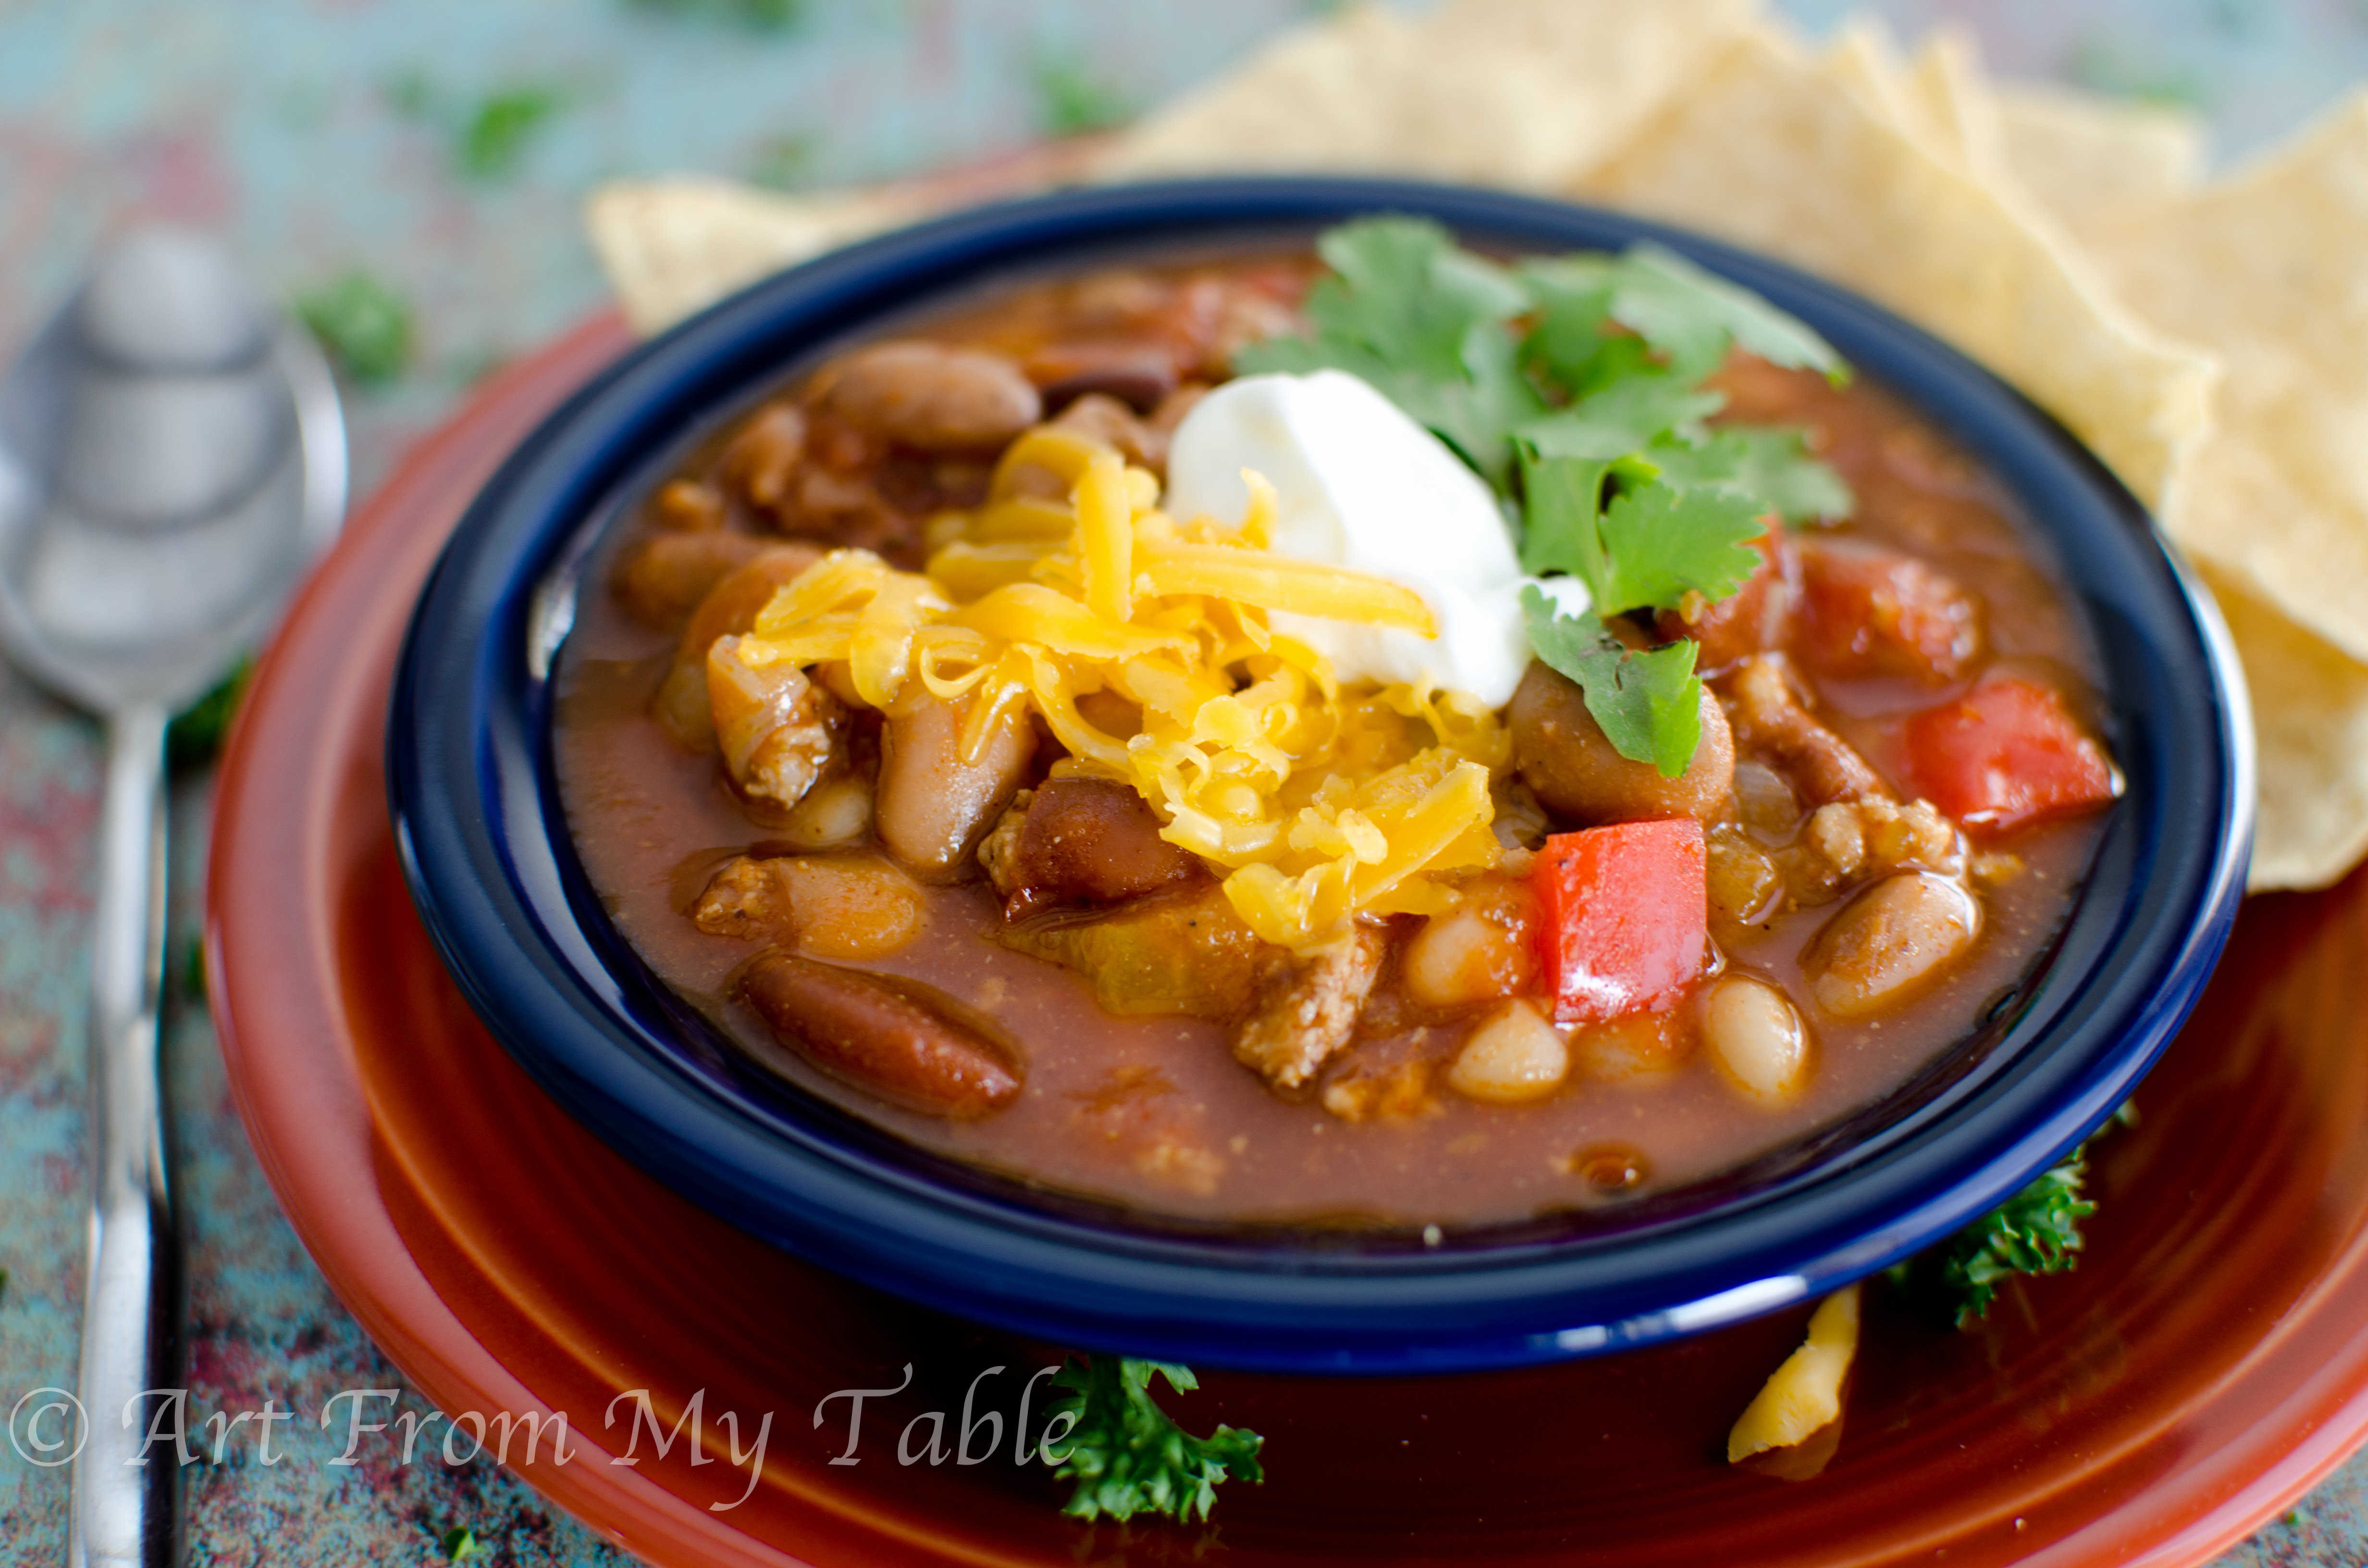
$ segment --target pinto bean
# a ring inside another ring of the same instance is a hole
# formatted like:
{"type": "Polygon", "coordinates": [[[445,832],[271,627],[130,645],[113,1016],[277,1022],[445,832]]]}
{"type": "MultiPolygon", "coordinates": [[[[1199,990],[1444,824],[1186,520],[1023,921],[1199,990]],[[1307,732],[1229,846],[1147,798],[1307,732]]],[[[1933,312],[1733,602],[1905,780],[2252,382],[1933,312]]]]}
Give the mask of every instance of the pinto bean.
{"type": "Polygon", "coordinates": [[[722,636],[746,633],[771,596],[821,557],[821,550],[806,544],[773,544],[716,583],[700,601],[683,630],[672,663],[653,702],[652,714],[671,737],[689,751],[703,751],[714,744],[712,708],[707,686],[706,665],[709,649],[722,636]]]}
{"type": "Polygon", "coordinates": [[[960,756],[960,740],[970,705],[929,699],[890,718],[883,727],[874,818],[881,841],[900,862],[925,881],[946,881],[958,877],[977,844],[1009,803],[1035,751],[1035,731],[1023,716],[1008,710],[989,732],[976,761],[964,763],[960,756]]]}
{"type": "Polygon", "coordinates": [[[1005,872],[1012,883],[1006,913],[1015,918],[1055,905],[1108,903],[1143,896],[1202,874],[1196,857],[1160,836],[1160,822],[1136,790],[1116,781],[1081,778],[1052,779],[1033,791],[1005,872]]]}
{"type": "Polygon", "coordinates": [[[910,1109],[953,1119],[974,1119],[1008,1106],[1020,1092],[1024,1070],[1019,1047],[998,1025],[930,985],[903,977],[859,971],[793,956],[776,948],[762,952],[743,972],[737,989],[781,1042],[814,1064],[884,1099],[910,1109]]]}
{"type": "Polygon", "coordinates": [[[1909,871],[1879,881],[1850,902],[1820,930],[1803,956],[1816,1002],[1829,1014],[1846,1018],[1865,1016],[1903,999],[1936,978],[1970,948],[1981,926],[1981,905],[1959,881],[1929,873],[1909,871]]]}
{"type": "Polygon", "coordinates": [[[778,401],[762,408],[734,435],[723,454],[721,468],[725,480],[735,486],[752,506],[769,511],[779,510],[789,493],[790,483],[806,449],[808,425],[803,413],[791,403],[778,401]]]}
{"type": "Polygon", "coordinates": [[[658,533],[620,557],[611,575],[610,587],[630,616],[645,625],[663,631],[675,631],[719,581],[762,552],[768,542],[752,535],[727,530],[658,533]]]}
{"type": "Polygon", "coordinates": [[[1705,689],[1702,699],[1702,737],[1685,771],[1676,778],[1667,778],[1652,764],[1621,756],[1588,710],[1578,685],[1540,662],[1532,662],[1507,709],[1516,768],[1542,804],[1559,816],[1596,824],[1693,816],[1707,822],[1723,815],[1732,792],[1735,750],[1725,712],[1705,689]]]}
{"type": "Polygon", "coordinates": [[[1014,361],[999,354],[927,342],[893,342],[858,350],[825,372],[824,409],[846,423],[905,446],[930,451],[984,450],[1003,446],[1042,417],[1041,394],[1014,361]]]}
{"type": "Polygon", "coordinates": [[[1904,677],[1930,686],[1944,685],[1967,675],[1982,646],[1978,603],[1967,590],[1916,557],[1847,540],[1811,541],[1801,546],[1803,611],[1792,647],[1804,666],[1820,676],[1838,678],[1904,677]]]}
{"type": "Polygon", "coordinates": [[[790,664],[750,665],[740,657],[738,635],[720,638],[709,649],[706,668],[714,730],[730,778],[745,795],[793,807],[817,780],[832,760],[846,717],[838,702],[790,664]]]}
{"type": "Polygon", "coordinates": [[[726,520],[726,508],[723,497],[712,485],[700,480],[676,479],[664,485],[655,494],[650,510],[652,518],[659,527],[680,532],[703,532],[723,528],[726,520]]]}

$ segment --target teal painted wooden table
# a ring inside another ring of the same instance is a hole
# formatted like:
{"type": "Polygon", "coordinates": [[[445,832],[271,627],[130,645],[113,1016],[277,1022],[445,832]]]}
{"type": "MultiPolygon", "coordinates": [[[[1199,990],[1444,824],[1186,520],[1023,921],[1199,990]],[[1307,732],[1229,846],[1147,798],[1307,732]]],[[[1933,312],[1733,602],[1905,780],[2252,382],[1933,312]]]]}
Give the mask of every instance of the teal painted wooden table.
{"type": "MultiPolygon", "coordinates": [[[[360,271],[406,304],[413,324],[408,358],[381,383],[351,388],[358,483],[366,488],[486,369],[597,309],[603,294],[575,216],[582,191],[603,176],[700,168],[791,187],[871,179],[979,157],[1130,112],[1211,73],[1312,8],[1301,0],[1196,0],[1190,7],[1045,0],[256,0],[235,6],[137,0],[0,0],[0,344],[18,341],[63,290],[99,236],[133,214],[170,216],[225,232],[268,282],[298,298],[360,271]]],[[[100,749],[95,728],[0,673],[0,1403],[73,1377],[82,1263],[83,1013],[100,749]]],[[[186,955],[194,930],[208,781],[200,767],[176,786],[169,1090],[189,1255],[189,1382],[195,1410],[319,1409],[336,1391],[401,1381],[330,1294],[281,1217],[239,1126],[186,955]]],[[[2287,130],[2368,73],[2368,5],[2355,0],[1896,0],[1875,6],[1909,37],[1943,19],[1970,25],[2000,69],[2192,103],[2211,117],[2224,154],[2287,130]]],[[[287,1426],[275,1465],[245,1444],[188,1472],[189,1561],[279,1565],[442,1562],[450,1531],[470,1529],[490,1561],[525,1564],[618,1562],[620,1557],[490,1463],[340,1469],[318,1431],[287,1426]]],[[[2368,1460],[2354,1460],[2295,1512],[2229,1556],[2230,1564],[2368,1564],[2368,1460]]],[[[63,1562],[65,1478],[0,1446],[0,1564],[63,1562]]],[[[1840,0],[1791,0],[1798,19],[1821,28],[1852,7],[1840,0]]]]}

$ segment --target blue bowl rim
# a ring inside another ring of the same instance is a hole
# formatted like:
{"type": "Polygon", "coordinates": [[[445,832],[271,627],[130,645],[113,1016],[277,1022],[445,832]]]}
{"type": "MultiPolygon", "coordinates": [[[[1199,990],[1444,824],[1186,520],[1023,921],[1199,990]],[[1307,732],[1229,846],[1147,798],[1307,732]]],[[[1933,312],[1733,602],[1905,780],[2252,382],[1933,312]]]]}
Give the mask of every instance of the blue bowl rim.
{"type": "Polygon", "coordinates": [[[2251,837],[2252,743],[2240,670],[2216,611],[2156,536],[2140,504],[2051,417],[1957,351],[1857,296],[1766,258],[1662,224],[1532,197],[1383,179],[1250,177],[1080,189],[968,210],[867,242],[763,280],[628,353],[553,413],[489,481],[455,530],[413,613],[389,710],[388,782],[402,865],[425,923],[464,994],[507,1051],[575,1116],[653,1176],[748,1231],[861,1281],[975,1321],[1075,1346],[1278,1371],[1379,1373],[1508,1367],[1645,1344],[1777,1309],[1882,1268],[1989,1210],[2092,1131],[2128,1096],[2193,1006],[2233,925],[2251,837]],[[1724,1202],[1653,1225],[1448,1244],[1197,1233],[950,1178],[944,1163],[813,1102],[761,1103],[683,1031],[687,1009],[638,965],[587,894],[549,774],[547,672],[573,606],[570,571],[619,494],[816,347],[985,279],[1166,246],[1243,244],[1381,210],[1427,214],[1476,243],[1539,252],[1661,243],[1811,322],[1866,375],[1932,417],[2012,491],[2063,562],[2105,656],[2117,747],[2130,780],[2053,960],[1993,1017],[1985,1044],[1887,1124],[1724,1202]]]}

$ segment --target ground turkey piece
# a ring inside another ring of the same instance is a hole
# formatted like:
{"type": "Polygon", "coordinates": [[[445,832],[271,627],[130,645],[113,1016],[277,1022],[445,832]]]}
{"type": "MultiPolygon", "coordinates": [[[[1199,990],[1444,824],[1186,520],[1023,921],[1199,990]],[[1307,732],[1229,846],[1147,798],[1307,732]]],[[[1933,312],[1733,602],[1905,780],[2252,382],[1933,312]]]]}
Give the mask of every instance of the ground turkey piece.
{"type": "Polygon", "coordinates": [[[1308,1082],[1327,1059],[1347,1045],[1354,1035],[1358,1017],[1382,967],[1387,943],[1382,932],[1360,926],[1342,939],[1304,959],[1242,1026],[1235,1042],[1235,1056],[1280,1088],[1294,1088],[1308,1082]]]}
{"type": "Polygon", "coordinates": [[[693,922],[701,932],[714,936],[739,938],[758,938],[790,931],[792,909],[791,891],[781,861],[737,855],[714,874],[692,910],[693,922]]]}
{"type": "Polygon", "coordinates": [[[1872,796],[1889,797],[1892,791],[1855,749],[1813,717],[1793,689],[1782,655],[1760,655],[1748,660],[1718,682],[1736,743],[1747,753],[1761,756],[1786,773],[1807,799],[1819,804],[1872,796]]]}

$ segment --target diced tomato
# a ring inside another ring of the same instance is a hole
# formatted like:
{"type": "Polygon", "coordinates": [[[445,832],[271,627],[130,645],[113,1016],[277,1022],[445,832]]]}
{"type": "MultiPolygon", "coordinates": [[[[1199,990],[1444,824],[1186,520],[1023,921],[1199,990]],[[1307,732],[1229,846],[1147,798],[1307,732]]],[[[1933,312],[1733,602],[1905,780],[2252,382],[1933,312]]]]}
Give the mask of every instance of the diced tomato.
{"type": "Polygon", "coordinates": [[[1846,540],[1804,542],[1799,550],[1803,593],[1802,613],[1795,620],[1793,652],[1812,673],[1834,678],[1905,677],[1937,687],[1964,676],[1982,646],[1977,605],[1972,596],[1946,576],[1914,557],[1846,540]]]}
{"type": "Polygon", "coordinates": [[[1543,957],[1557,1024],[1566,1027],[1599,1023],[1631,1013],[1672,1006],[1702,971],[1706,944],[1705,839],[1702,824],[1691,817],[1622,824],[1551,836],[1538,858],[1533,878],[1543,917],[1543,957]]]}
{"type": "Polygon", "coordinates": [[[2119,792],[2117,776],[2101,748],[2078,723],[2056,689],[2027,678],[1995,676],[1979,683],[1961,699],[1917,714],[1905,727],[1907,781],[1913,789],[1969,828],[1998,832],[2044,817],[2084,810],[2112,801],[2119,792]]]}

